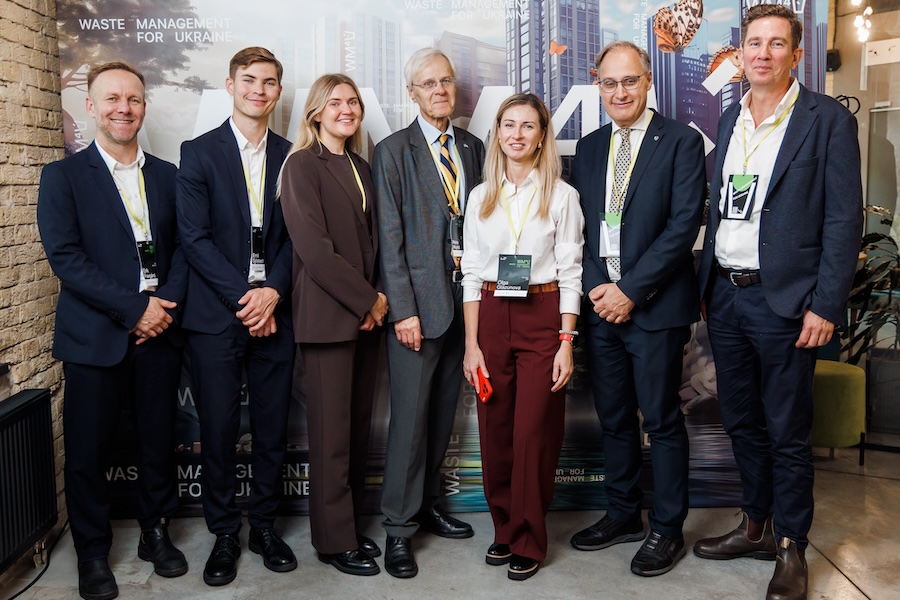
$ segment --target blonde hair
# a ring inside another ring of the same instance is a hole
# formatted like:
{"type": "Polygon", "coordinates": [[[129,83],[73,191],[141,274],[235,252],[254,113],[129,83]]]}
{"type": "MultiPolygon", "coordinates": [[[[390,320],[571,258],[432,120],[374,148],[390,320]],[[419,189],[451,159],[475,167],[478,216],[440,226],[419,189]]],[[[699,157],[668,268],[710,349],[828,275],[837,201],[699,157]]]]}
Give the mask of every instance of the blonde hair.
{"type": "Polygon", "coordinates": [[[491,215],[499,203],[502,181],[506,172],[507,158],[500,145],[500,124],[505,112],[512,107],[522,105],[534,108],[538,115],[540,128],[544,135],[536,151],[534,167],[537,171],[537,185],[540,191],[538,214],[541,219],[548,218],[554,188],[561,175],[562,168],[549,112],[542,100],[533,94],[518,93],[508,98],[501,103],[491,130],[484,171],[484,178],[487,191],[479,216],[484,220],[491,215]]]}
{"type": "MultiPolygon", "coordinates": [[[[314,143],[322,144],[319,140],[319,123],[314,120],[324,109],[333,91],[338,85],[345,84],[350,86],[357,97],[361,111],[360,120],[365,117],[365,107],[359,89],[351,78],[341,73],[333,73],[320,76],[313,84],[307,98],[304,110],[304,116],[299,125],[296,140],[292,146],[289,154],[312,147],[314,143]]],[[[363,135],[361,128],[357,128],[356,132],[347,140],[346,147],[357,153],[361,152],[363,135]]]]}

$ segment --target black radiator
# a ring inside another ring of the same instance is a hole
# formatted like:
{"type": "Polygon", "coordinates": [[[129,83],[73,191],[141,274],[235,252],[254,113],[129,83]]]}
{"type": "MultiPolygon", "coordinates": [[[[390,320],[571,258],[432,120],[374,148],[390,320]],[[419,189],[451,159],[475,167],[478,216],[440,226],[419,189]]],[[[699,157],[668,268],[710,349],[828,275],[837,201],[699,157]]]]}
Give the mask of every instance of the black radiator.
{"type": "Polygon", "coordinates": [[[50,399],[49,389],[21,391],[0,404],[0,573],[6,570],[36,542],[46,535],[58,520],[50,399]]]}

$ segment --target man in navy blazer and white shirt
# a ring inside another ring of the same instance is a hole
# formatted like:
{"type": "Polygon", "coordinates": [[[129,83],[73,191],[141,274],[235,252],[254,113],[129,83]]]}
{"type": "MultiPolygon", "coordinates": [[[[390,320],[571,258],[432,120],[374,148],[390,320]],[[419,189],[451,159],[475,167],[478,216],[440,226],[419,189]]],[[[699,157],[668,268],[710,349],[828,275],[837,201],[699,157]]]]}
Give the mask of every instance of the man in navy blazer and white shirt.
{"type": "Polygon", "coordinates": [[[178,507],[174,463],[174,426],[183,341],[173,316],[183,303],[188,269],[178,244],[175,211],[175,166],[142,151],[137,139],[146,111],[143,74],[124,62],[112,62],[92,68],[88,74],[87,112],[96,120],[96,139],[87,149],[43,168],[40,185],[37,218],[45,252],[60,283],[52,356],[63,361],[65,380],[64,409],[66,502],[78,561],[79,591],[83,598],[102,600],[118,597],[118,589],[107,560],[112,540],[110,517],[111,500],[105,473],[121,407],[132,401],[138,449],[139,558],[153,562],[155,573],[169,578],[181,575],[189,570],[184,556],[169,540],[166,517],[178,507]]]}
{"type": "Polygon", "coordinates": [[[291,285],[291,249],[280,206],[276,199],[276,181],[291,143],[267,129],[268,120],[281,94],[282,65],[267,49],[250,46],[232,57],[226,86],[234,101],[233,115],[218,128],[182,145],[181,162],[177,180],[177,203],[180,237],[191,269],[183,321],[188,337],[192,378],[201,430],[203,503],[208,528],[217,538],[203,573],[208,585],[224,585],[235,579],[242,514],[236,503],[236,445],[240,425],[242,374],[246,371],[252,442],[252,479],[248,513],[250,550],[263,556],[265,567],[277,572],[292,571],[297,565],[294,554],[275,532],[274,524],[281,495],[281,475],[286,449],[286,428],[291,395],[294,348],[289,297],[291,285]]]}
{"type": "Polygon", "coordinates": [[[738,528],[723,536],[697,541],[693,552],[702,558],[727,559],[744,556],[777,561],[767,593],[768,600],[807,598],[807,568],[804,552],[813,515],[812,387],[817,348],[827,343],[842,318],[860,246],[862,203],[857,124],[852,114],[835,100],[807,90],[790,76],[801,58],[802,23],[794,12],[780,5],[757,5],[748,11],[742,23],[741,61],[751,90],[720,118],[716,161],[710,189],[710,213],[699,274],[700,291],[705,301],[709,335],[716,364],[719,404],[723,424],[730,437],[743,484],[742,521],[738,528]]]}
{"type": "Polygon", "coordinates": [[[688,441],[678,393],[681,382],[683,347],[690,337],[689,325],[699,318],[699,303],[691,249],[699,229],[705,193],[705,170],[702,138],[697,131],[646,108],[652,77],[648,52],[629,42],[617,40],[601,50],[596,61],[601,102],[614,122],[583,138],[577,146],[572,180],[580,195],[587,225],[583,277],[589,365],[596,409],[601,422],[609,509],[604,519],[574,535],[570,543],[579,550],[598,550],[614,544],[645,539],[641,513],[642,492],[638,483],[641,467],[640,428],[649,435],[654,485],[653,505],[648,516],[651,531],[631,562],[631,571],[644,577],[669,572],[685,552],[681,528],[688,512],[688,441]],[[644,417],[639,423],[638,408],[644,417]]]}

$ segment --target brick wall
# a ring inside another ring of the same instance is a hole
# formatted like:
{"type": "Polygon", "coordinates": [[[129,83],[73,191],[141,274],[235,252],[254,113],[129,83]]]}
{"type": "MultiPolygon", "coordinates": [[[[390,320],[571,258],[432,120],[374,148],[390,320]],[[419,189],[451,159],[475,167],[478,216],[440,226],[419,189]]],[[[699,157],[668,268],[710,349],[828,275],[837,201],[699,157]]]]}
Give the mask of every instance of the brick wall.
{"type": "MultiPolygon", "coordinates": [[[[10,374],[0,377],[0,402],[20,390],[30,388],[50,388],[53,392],[53,424],[57,471],[58,506],[63,511],[61,392],[62,368],[51,356],[54,313],[59,287],[41,247],[35,214],[39,179],[42,165],[63,157],[63,142],[55,0],[0,0],[0,361],[10,364],[10,374]]],[[[22,575],[21,568],[12,568],[0,580],[0,588],[4,588],[14,575],[22,575]]]]}

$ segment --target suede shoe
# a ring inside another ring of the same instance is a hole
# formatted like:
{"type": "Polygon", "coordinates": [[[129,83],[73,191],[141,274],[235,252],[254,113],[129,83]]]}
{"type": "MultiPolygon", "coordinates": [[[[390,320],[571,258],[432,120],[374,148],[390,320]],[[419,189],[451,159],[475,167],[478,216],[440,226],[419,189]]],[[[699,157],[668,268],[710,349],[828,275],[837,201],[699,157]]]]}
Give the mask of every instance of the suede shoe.
{"type": "Polygon", "coordinates": [[[241,552],[241,547],[237,535],[219,534],[216,539],[214,546],[206,563],[203,575],[204,582],[211,586],[219,586],[228,584],[235,579],[237,570],[236,562],[241,552]]]}
{"type": "Polygon", "coordinates": [[[760,560],[775,560],[776,548],[772,515],[767,517],[763,525],[763,532],[758,540],[753,540],[748,537],[749,518],[746,513],[742,513],[742,521],[736,529],[724,535],[716,537],[703,539],[696,542],[693,548],[694,554],[700,558],[718,560],[726,560],[743,557],[750,557],[760,560]]]}
{"type": "Polygon", "coordinates": [[[683,537],[670,538],[652,530],[632,560],[631,570],[634,574],[646,577],[661,575],[671,570],[675,565],[686,553],[683,537]]]}
{"type": "Polygon", "coordinates": [[[352,550],[336,554],[328,554],[318,553],[319,560],[324,563],[330,564],[343,573],[366,576],[375,575],[379,573],[380,569],[371,556],[361,549],[352,549],[352,550]]]}
{"type": "Polygon", "coordinates": [[[113,574],[106,558],[102,558],[78,563],[79,589],[80,596],[86,600],[111,600],[118,597],[118,588],[113,574]]]}
{"type": "Polygon", "coordinates": [[[251,551],[263,557],[265,567],[274,572],[288,572],[294,570],[297,566],[297,561],[291,549],[277,534],[273,528],[251,528],[248,546],[251,551]]]}
{"type": "Polygon", "coordinates": [[[619,521],[606,515],[595,524],[573,535],[570,541],[571,545],[576,549],[584,551],[590,551],[599,550],[620,543],[644,540],[645,535],[644,528],[640,517],[627,522],[619,521]]]}
{"type": "Polygon", "coordinates": [[[379,556],[383,553],[374,540],[366,536],[357,533],[357,541],[360,549],[367,553],[370,557],[374,558],[379,556]]]}
{"type": "Polygon", "coordinates": [[[538,571],[540,564],[538,561],[531,558],[515,554],[512,554],[509,562],[508,573],[508,579],[516,581],[523,581],[531,577],[538,571]]]}
{"type": "Polygon", "coordinates": [[[783,538],[777,549],[775,572],[768,586],[766,600],[807,600],[808,568],[805,556],[805,551],[799,548],[796,542],[787,538],[783,538]]]}
{"type": "Polygon", "coordinates": [[[140,536],[138,548],[138,558],[154,563],[154,572],[163,577],[177,577],[185,574],[188,570],[188,565],[183,553],[174,546],[167,531],[168,524],[164,519],[151,529],[143,530],[140,536]]]}
{"type": "Polygon", "coordinates": [[[411,546],[411,539],[406,537],[395,537],[388,535],[386,539],[385,558],[384,560],[385,570],[391,575],[398,578],[410,578],[415,577],[418,573],[418,569],[411,546]]]}
{"type": "Polygon", "coordinates": [[[488,565],[499,566],[509,563],[512,556],[511,550],[509,544],[504,544],[492,543],[486,552],[485,561],[488,565]]]}
{"type": "Polygon", "coordinates": [[[459,539],[472,537],[474,534],[473,528],[468,524],[447,514],[439,505],[433,505],[430,509],[420,512],[414,520],[415,522],[419,523],[420,529],[441,537],[459,539]]]}

